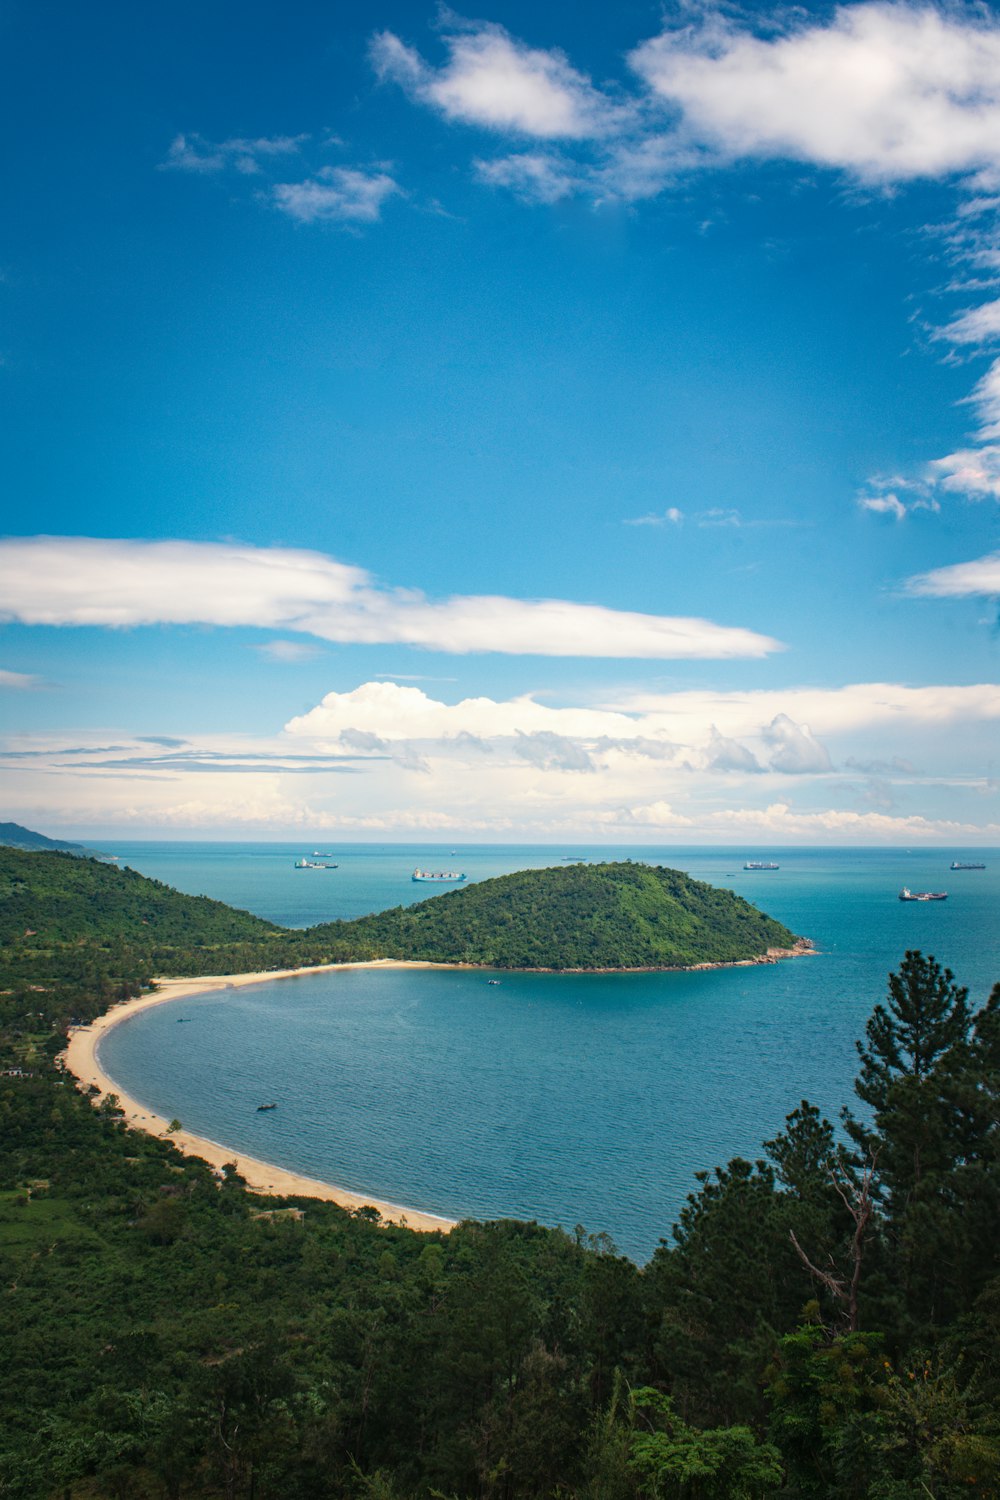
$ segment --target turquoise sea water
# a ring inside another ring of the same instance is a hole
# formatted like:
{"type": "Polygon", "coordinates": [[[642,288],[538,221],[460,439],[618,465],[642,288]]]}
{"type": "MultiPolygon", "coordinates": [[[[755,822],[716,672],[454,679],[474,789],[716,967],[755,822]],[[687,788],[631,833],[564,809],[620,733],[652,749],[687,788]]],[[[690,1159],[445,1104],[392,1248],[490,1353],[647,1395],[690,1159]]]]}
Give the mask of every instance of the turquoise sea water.
{"type": "Polygon", "coordinates": [[[918,946],[952,968],[980,1004],[1000,974],[1000,851],[632,849],[587,850],[498,847],[350,846],[310,841],[298,845],[119,844],[122,862],[189,892],[206,893],[291,926],[427,898],[436,888],[410,882],[413,866],[459,867],[475,878],[557,862],[566,854],[648,859],[735,890],[816,943],[820,955],[770,966],[670,975],[504,975],[496,986],[483,973],[362,970],[274,982],[154,1009],[115,1029],[102,1044],[102,1062],[127,1092],[186,1127],[237,1149],[373,1196],[454,1217],[519,1217],[609,1233],[622,1250],[643,1261],[669,1231],[697,1171],[758,1150],[804,1095],[834,1117],[849,1096],[856,1063],[854,1041],[905,949],[918,946]],[[924,906],[898,902],[902,887],[949,890],[949,901],[924,906]],[[295,871],[292,861],[314,849],[334,855],[337,871],[295,871]],[[950,859],[985,859],[986,871],[950,872],[950,859]],[[778,872],[745,873],[746,858],[774,858],[778,872]],[[273,1098],[280,1108],[258,1115],[256,1104],[273,1098]]]}

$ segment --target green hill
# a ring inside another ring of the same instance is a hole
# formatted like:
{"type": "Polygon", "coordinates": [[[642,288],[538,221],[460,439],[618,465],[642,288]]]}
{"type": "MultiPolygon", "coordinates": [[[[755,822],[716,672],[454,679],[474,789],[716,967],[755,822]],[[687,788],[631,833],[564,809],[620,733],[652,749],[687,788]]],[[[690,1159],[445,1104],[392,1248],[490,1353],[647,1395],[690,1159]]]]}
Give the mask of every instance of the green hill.
{"type": "Polygon", "coordinates": [[[144,944],[229,943],[261,939],[283,932],[271,923],[208,898],[187,896],[127,868],[63,852],[34,852],[0,846],[0,943],[6,944],[24,938],[27,929],[38,945],[90,939],[144,944]]]}
{"type": "Polygon", "coordinates": [[[324,924],[304,931],[290,930],[203,896],[189,896],[127,868],[62,853],[36,853],[0,847],[0,945],[19,958],[20,971],[27,974],[33,961],[69,947],[80,959],[125,950],[144,973],[205,974],[382,958],[461,963],[512,969],[592,970],[673,968],[750,959],[796,942],[793,933],[737,896],[669,869],[629,863],[558,867],[514,873],[355,921],[324,924]]]}
{"type": "Polygon", "coordinates": [[[351,922],[313,928],[310,935],[315,942],[325,937],[389,958],[457,962],[515,969],[658,969],[743,960],[764,955],[769,948],[789,948],[797,941],[794,934],[735,894],[692,879],[677,870],[628,862],[565,866],[521,872],[480,882],[407,908],[400,907],[351,922]]]}

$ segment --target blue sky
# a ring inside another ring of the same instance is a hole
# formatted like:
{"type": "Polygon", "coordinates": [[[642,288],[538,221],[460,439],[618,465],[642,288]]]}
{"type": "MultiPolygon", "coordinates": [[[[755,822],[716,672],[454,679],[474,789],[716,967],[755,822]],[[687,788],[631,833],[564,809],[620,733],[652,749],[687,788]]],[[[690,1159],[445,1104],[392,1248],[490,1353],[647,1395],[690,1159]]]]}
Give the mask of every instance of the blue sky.
{"type": "Polygon", "coordinates": [[[297,834],[649,842],[1000,843],[998,642],[1000,451],[1000,17],[992,11],[867,3],[807,10],[497,5],[478,15],[410,4],[8,5],[2,15],[8,154],[0,254],[0,462],[5,500],[0,559],[0,675],[6,816],[53,832],[254,838],[297,834]]]}

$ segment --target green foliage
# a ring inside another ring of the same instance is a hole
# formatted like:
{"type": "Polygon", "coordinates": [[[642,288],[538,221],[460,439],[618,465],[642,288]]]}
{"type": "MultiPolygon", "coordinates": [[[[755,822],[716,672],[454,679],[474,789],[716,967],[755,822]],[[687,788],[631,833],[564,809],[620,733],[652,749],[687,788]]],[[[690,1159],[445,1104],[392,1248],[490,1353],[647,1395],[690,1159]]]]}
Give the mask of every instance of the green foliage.
{"type": "Polygon", "coordinates": [[[720,1500],[761,1500],[773,1494],[784,1476],[780,1455],[773,1445],[758,1442],[749,1428],[737,1426],[708,1430],[691,1429],[677,1414],[670,1398],[652,1389],[637,1390],[634,1401],[647,1430],[637,1430],[632,1439],[632,1465],[642,1480],[642,1494],[652,1500],[720,1500]]]}
{"type": "MultiPolygon", "coordinates": [[[[449,1234],[424,1235],[304,1198],[302,1222],[254,1216],[281,1201],[251,1196],[234,1166],[216,1173],[172,1144],[128,1129],[112,1099],[95,1109],[55,1064],[71,1020],[89,1020],[169,966],[192,972],[363,952],[373,939],[348,927],[293,934],[84,860],[9,852],[0,902],[0,1156],[0,1495],[5,1500],[591,1500],[921,1500],[995,1500],[1000,1491],[1000,1151],[1000,988],[977,1014],[934,960],[908,954],[863,1046],[857,1157],[874,1158],[874,1212],[863,1228],[860,1332],[836,1333],[837,1298],[815,1273],[849,1265],[857,1232],[842,1144],[814,1106],[803,1100],[755,1162],[737,1159],[699,1177],[672,1234],[644,1269],[617,1255],[609,1240],[513,1222],[461,1224],[449,1234]]],[[[424,903],[406,942],[464,943],[478,961],[498,961],[488,914],[508,910],[512,962],[520,926],[547,934],[568,965],[592,916],[600,947],[618,939],[662,960],[703,936],[697,918],[724,933],[733,898],[644,866],[609,866],[578,881],[495,882],[424,903]]],[[[762,918],[750,908],[729,931],[741,940],[762,918]]]]}
{"type": "Polygon", "coordinates": [[[395,958],[468,963],[499,968],[577,970],[687,967],[703,963],[733,962],[763,956],[769,948],[790,948],[796,936],[732,892],[715,888],[672,869],[622,862],[524,871],[482,882],[409,907],[401,907],[349,923],[332,924],[311,930],[313,941],[326,938],[395,958]]]}

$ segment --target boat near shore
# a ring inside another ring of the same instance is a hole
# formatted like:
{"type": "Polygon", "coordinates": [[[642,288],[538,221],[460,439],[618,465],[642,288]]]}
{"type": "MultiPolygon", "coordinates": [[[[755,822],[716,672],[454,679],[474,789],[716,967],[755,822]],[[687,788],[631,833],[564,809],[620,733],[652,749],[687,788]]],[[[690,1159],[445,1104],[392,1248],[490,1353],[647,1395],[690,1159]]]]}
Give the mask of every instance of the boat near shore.
{"type": "Polygon", "coordinates": [[[929,902],[946,900],[948,892],[911,892],[908,887],[903,887],[898,896],[899,901],[914,902],[929,902]]]}

